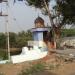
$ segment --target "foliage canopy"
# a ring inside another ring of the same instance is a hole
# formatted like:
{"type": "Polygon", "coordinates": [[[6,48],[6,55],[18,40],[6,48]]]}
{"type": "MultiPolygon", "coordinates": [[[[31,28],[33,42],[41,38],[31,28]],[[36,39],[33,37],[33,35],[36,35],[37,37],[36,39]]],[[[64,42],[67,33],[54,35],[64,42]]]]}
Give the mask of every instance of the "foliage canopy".
{"type": "Polygon", "coordinates": [[[63,21],[61,22],[66,23],[72,24],[70,23],[75,23],[75,0],[57,0],[57,6],[58,10],[63,16],[63,21]]]}

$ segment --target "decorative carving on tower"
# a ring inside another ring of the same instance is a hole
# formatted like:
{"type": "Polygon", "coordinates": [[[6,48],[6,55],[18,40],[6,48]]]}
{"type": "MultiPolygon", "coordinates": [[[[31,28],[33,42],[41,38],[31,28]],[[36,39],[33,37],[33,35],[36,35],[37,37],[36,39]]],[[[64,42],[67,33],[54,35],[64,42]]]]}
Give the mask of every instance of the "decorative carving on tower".
{"type": "Polygon", "coordinates": [[[44,20],[40,17],[38,16],[34,22],[35,24],[35,28],[41,28],[45,27],[44,22],[44,20]]]}

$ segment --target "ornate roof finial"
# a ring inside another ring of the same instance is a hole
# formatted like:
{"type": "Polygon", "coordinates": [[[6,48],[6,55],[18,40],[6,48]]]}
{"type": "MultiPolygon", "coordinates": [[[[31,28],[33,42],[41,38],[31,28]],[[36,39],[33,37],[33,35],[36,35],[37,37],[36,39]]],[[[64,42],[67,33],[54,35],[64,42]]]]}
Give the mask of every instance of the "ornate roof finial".
{"type": "Polygon", "coordinates": [[[39,28],[44,27],[44,21],[40,16],[39,18],[39,14],[38,17],[35,19],[34,24],[35,22],[35,27],[37,28],[41,27],[39,28]]]}

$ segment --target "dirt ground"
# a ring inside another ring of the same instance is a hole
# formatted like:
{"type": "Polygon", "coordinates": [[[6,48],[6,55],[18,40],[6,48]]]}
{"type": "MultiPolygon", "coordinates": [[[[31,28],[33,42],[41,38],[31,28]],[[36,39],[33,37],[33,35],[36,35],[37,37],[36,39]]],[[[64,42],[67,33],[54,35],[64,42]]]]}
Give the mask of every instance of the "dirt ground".
{"type": "MultiPolygon", "coordinates": [[[[38,75],[75,75],[75,62],[70,62],[68,63],[60,63],[61,65],[59,67],[52,70],[47,70],[44,72],[39,73],[38,75]]],[[[6,75],[19,75],[17,74],[21,72],[20,71],[24,68],[30,67],[28,66],[32,63],[33,63],[33,64],[37,62],[37,61],[34,62],[33,60],[33,62],[25,62],[17,64],[11,64],[9,63],[5,64],[1,64],[0,67],[0,73],[2,73],[6,75]]],[[[52,59],[53,61],[55,57],[53,56],[55,55],[49,55],[44,58],[40,60],[42,61],[45,62],[48,64],[51,62],[52,62],[52,59]]]]}

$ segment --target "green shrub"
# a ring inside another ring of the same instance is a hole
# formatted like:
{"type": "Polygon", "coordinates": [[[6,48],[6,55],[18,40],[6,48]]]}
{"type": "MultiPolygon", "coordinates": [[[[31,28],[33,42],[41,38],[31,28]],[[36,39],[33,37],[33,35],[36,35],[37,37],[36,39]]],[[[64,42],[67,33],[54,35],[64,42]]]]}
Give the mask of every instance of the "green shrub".
{"type": "Polygon", "coordinates": [[[8,55],[4,49],[0,49],[0,60],[3,60],[8,59],[8,55]]]}
{"type": "Polygon", "coordinates": [[[0,75],[6,75],[4,73],[0,72],[0,75]]]}
{"type": "Polygon", "coordinates": [[[31,67],[26,69],[26,70],[23,69],[19,75],[35,75],[37,73],[45,70],[45,68],[44,64],[40,63],[36,64],[32,66],[31,67]]]}
{"type": "Polygon", "coordinates": [[[61,36],[64,37],[68,37],[75,36],[75,29],[62,29],[61,32],[61,36]]]}

